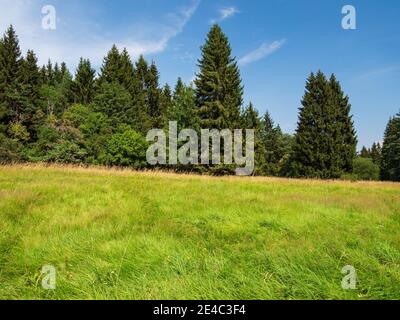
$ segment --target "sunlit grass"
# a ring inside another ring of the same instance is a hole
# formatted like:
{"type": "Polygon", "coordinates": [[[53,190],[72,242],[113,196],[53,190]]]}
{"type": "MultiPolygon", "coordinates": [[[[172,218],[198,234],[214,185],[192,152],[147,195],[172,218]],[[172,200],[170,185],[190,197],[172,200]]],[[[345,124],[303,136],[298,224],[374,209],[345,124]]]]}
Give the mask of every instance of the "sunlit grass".
{"type": "Polygon", "coordinates": [[[264,178],[214,178],[156,172],[135,172],[114,169],[29,166],[0,167],[0,298],[7,299],[245,299],[400,299],[400,185],[388,183],[364,183],[308,181],[264,178]],[[41,286],[41,267],[49,263],[57,268],[57,290],[45,291],[41,286]],[[357,290],[343,290],[341,286],[341,270],[346,264],[356,267],[358,277],[357,290]]]}

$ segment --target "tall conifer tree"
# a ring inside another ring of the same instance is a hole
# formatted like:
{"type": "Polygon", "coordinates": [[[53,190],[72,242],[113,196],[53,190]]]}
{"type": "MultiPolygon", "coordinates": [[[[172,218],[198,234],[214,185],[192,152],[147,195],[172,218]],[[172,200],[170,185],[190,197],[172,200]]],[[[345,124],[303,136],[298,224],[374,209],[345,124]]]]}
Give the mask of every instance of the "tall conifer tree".
{"type": "Polygon", "coordinates": [[[331,163],[330,169],[335,166],[335,169],[339,174],[343,172],[350,173],[353,168],[353,162],[356,155],[357,139],[351,113],[351,106],[349,102],[349,98],[343,91],[339,82],[333,74],[332,74],[329,81],[331,92],[331,104],[329,111],[332,120],[327,122],[327,124],[331,130],[329,134],[332,136],[332,146],[329,154],[331,159],[336,159],[335,163],[331,163]]]}
{"type": "Polygon", "coordinates": [[[131,59],[129,54],[126,48],[125,48],[120,55],[120,66],[118,78],[119,83],[133,96],[135,93],[135,75],[134,66],[131,59]]]}
{"type": "Polygon", "coordinates": [[[108,52],[106,57],[104,59],[99,78],[99,83],[101,84],[105,82],[109,83],[116,82],[120,84],[120,79],[121,59],[119,51],[116,45],[113,45],[109,52],[108,52]]]}
{"type": "Polygon", "coordinates": [[[76,71],[74,82],[72,84],[72,92],[75,103],[87,104],[91,103],[93,98],[95,94],[95,70],[92,68],[89,60],[81,58],[78,67],[76,71]]]}
{"type": "Polygon", "coordinates": [[[159,73],[157,68],[154,62],[152,62],[146,76],[147,97],[148,105],[149,103],[150,115],[153,123],[153,127],[159,127],[159,120],[162,115],[162,111],[160,109],[161,95],[161,91],[159,87],[159,73]]]}
{"type": "Polygon", "coordinates": [[[242,103],[243,89],[237,64],[234,58],[232,58],[230,45],[228,39],[221,29],[218,25],[214,25],[208,34],[205,45],[202,48],[202,56],[199,61],[199,65],[200,70],[195,81],[196,91],[196,103],[199,109],[199,114],[203,128],[214,128],[218,129],[229,128],[233,129],[240,127],[240,110],[242,103]]]}
{"type": "Polygon", "coordinates": [[[382,150],[381,169],[381,180],[400,181],[400,112],[395,117],[390,119],[386,128],[382,150]]]}
{"type": "Polygon", "coordinates": [[[1,42],[0,61],[0,100],[3,104],[7,118],[6,122],[13,121],[20,121],[25,108],[26,108],[26,100],[23,94],[26,88],[24,88],[22,78],[22,69],[23,61],[21,54],[18,38],[12,24],[7,30],[1,42]]]}
{"type": "Polygon", "coordinates": [[[343,94],[339,83],[333,75],[328,82],[323,72],[319,71],[315,76],[313,72],[307,81],[305,93],[300,110],[298,126],[296,133],[292,166],[293,171],[292,174],[298,176],[328,178],[339,178],[343,172],[351,172],[352,168],[352,164],[356,154],[356,145],[357,141],[350,113],[351,106],[348,102],[348,97],[343,94]]]}

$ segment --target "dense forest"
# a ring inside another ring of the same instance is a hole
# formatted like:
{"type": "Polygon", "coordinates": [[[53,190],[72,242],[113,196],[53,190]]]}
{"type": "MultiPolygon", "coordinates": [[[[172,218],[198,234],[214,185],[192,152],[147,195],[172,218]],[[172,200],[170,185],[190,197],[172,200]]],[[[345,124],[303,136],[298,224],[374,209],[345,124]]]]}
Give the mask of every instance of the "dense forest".
{"type": "MultiPolygon", "coordinates": [[[[297,129],[294,135],[284,133],[268,112],[261,116],[253,104],[243,105],[243,88],[238,64],[232,55],[229,40],[218,25],[214,25],[207,36],[198,65],[199,71],[193,84],[186,84],[179,78],[173,88],[167,84],[161,86],[159,82],[159,72],[154,61],[150,63],[142,56],[136,61],[132,61],[128,52],[113,46],[105,57],[98,75],[88,59],[81,59],[73,76],[64,63],[50,62],[40,68],[35,52],[29,50],[23,57],[15,30],[11,25],[0,41],[0,163],[37,162],[66,163],[131,167],[137,169],[151,168],[146,161],[146,151],[148,144],[145,137],[149,130],[155,128],[167,129],[169,121],[177,121],[180,129],[255,129],[255,175],[292,177],[333,178],[400,181],[400,114],[391,118],[387,126],[382,146],[376,143],[370,148],[364,147],[358,155],[356,151],[357,139],[352,118],[349,98],[343,91],[334,74],[328,77],[320,71],[311,74],[306,82],[305,93],[301,102],[297,129]]],[[[232,174],[235,168],[226,165],[190,166],[179,165],[171,168],[164,166],[159,169],[196,172],[217,175],[232,174]]]]}

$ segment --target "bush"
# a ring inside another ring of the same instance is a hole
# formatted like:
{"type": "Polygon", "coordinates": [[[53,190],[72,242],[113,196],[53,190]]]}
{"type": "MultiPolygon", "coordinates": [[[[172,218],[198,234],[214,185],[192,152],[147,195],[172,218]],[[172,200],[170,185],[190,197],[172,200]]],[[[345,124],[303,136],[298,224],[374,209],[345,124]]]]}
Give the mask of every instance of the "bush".
{"type": "Polygon", "coordinates": [[[132,166],[136,168],[142,168],[146,166],[146,151],[148,147],[148,144],[144,137],[139,133],[127,127],[126,128],[119,130],[119,132],[113,135],[110,140],[107,147],[108,152],[107,159],[107,164],[111,165],[124,166],[132,166]]]}
{"type": "Polygon", "coordinates": [[[360,180],[368,180],[370,181],[375,180],[379,180],[379,176],[380,170],[378,165],[374,163],[372,159],[368,158],[359,158],[361,157],[354,159],[353,168],[353,175],[359,179],[360,180]]]}
{"type": "Polygon", "coordinates": [[[88,107],[80,104],[73,104],[65,111],[63,115],[63,119],[70,122],[73,126],[77,128],[84,123],[88,117],[90,113],[90,111],[88,107]]]}
{"type": "Polygon", "coordinates": [[[4,134],[0,133],[0,164],[15,162],[20,160],[20,158],[19,153],[21,148],[21,144],[17,141],[13,139],[7,138],[4,134]]]}
{"type": "Polygon", "coordinates": [[[24,142],[28,141],[30,137],[30,135],[25,126],[20,122],[13,122],[15,123],[11,123],[8,130],[10,137],[17,141],[24,142]]]}
{"type": "Polygon", "coordinates": [[[44,160],[48,162],[63,163],[71,163],[76,164],[84,162],[86,155],[86,151],[82,149],[76,144],[72,142],[68,141],[64,141],[56,145],[54,149],[49,152],[46,156],[44,160]]]}

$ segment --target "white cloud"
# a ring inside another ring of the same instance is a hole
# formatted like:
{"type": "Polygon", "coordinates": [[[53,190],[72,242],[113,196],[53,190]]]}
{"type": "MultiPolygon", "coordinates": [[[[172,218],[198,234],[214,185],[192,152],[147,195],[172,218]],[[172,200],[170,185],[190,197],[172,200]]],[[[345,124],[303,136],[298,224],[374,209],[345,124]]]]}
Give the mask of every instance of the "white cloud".
{"type": "MultiPolygon", "coordinates": [[[[101,27],[92,21],[88,21],[87,16],[64,17],[63,13],[57,12],[57,29],[53,31],[46,31],[41,28],[41,7],[38,3],[31,0],[0,0],[0,27],[3,32],[9,25],[13,24],[20,39],[21,48],[25,54],[27,49],[33,49],[38,56],[40,64],[44,64],[50,58],[54,61],[64,61],[72,68],[76,67],[80,57],[89,58],[94,66],[98,67],[102,62],[104,56],[114,43],[121,48],[126,47],[134,59],[141,55],[160,53],[167,49],[169,42],[175,37],[179,35],[195,13],[202,0],[195,0],[188,6],[167,14],[158,20],[128,27],[124,30],[132,29],[132,35],[113,34],[102,32],[101,27]]],[[[81,9],[81,15],[86,11],[81,9]]]]}
{"type": "Polygon", "coordinates": [[[224,8],[220,10],[220,21],[227,19],[233,16],[238,13],[239,13],[239,10],[237,8],[233,7],[227,7],[229,8],[224,8]]]}
{"type": "Polygon", "coordinates": [[[211,23],[214,24],[212,23],[220,22],[234,16],[235,15],[240,12],[236,7],[227,7],[219,10],[219,15],[218,19],[213,19],[209,22],[211,23]]]}
{"type": "Polygon", "coordinates": [[[241,58],[238,60],[239,65],[244,66],[262,59],[272,54],[278,50],[286,43],[286,39],[282,39],[282,40],[271,42],[273,43],[263,43],[260,47],[253,51],[245,55],[241,58]]]}

